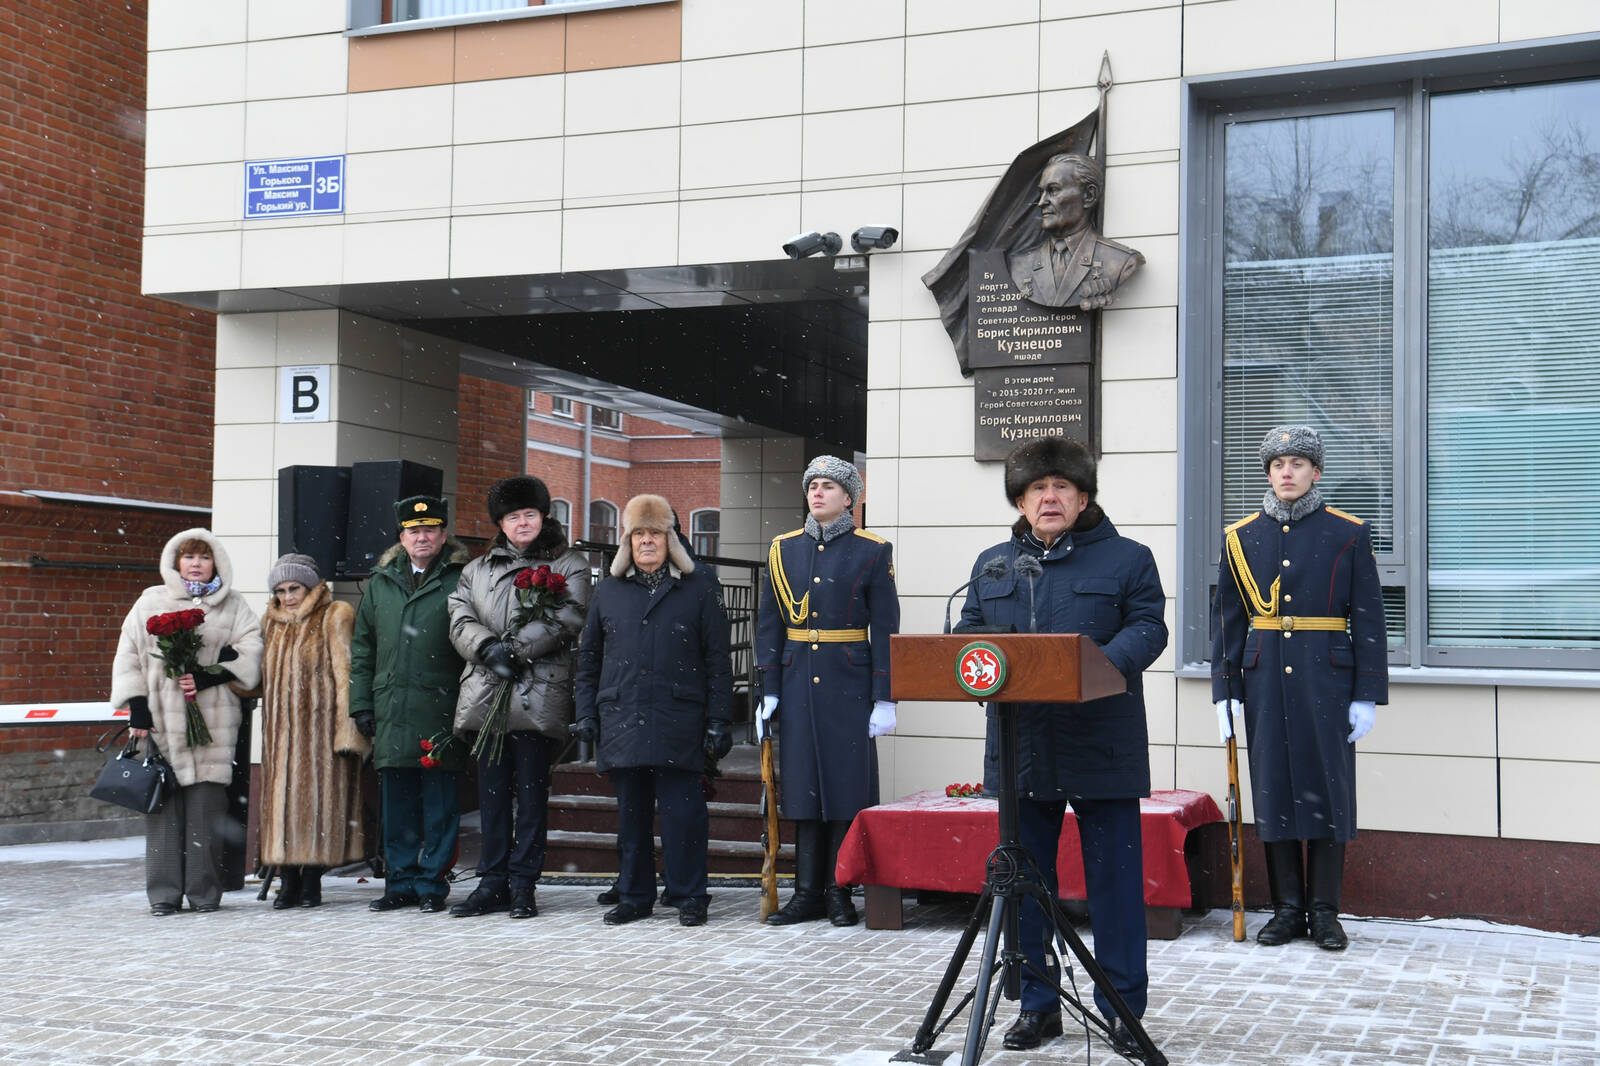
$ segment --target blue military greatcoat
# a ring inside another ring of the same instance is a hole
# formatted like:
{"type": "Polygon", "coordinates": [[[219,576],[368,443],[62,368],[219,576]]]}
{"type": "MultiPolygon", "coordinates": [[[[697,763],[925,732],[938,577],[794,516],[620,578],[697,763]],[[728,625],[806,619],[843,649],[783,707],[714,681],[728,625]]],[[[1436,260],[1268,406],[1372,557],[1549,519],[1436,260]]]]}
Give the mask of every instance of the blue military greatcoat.
{"type": "Polygon", "coordinates": [[[763,695],[778,695],[782,729],[779,749],[782,813],[787,819],[845,821],[878,802],[878,773],[875,744],[867,735],[873,702],[889,700],[889,637],[899,628],[899,605],[894,580],[891,543],[866,530],[854,529],[824,542],[800,529],[774,539],[766,580],[762,581],[756,652],[763,695]]]}
{"type": "Polygon", "coordinates": [[[1324,839],[1346,842],[1356,835],[1354,747],[1348,740],[1350,702],[1387,703],[1387,644],[1380,582],[1368,527],[1358,518],[1324,505],[1298,520],[1278,521],[1258,511],[1228,528],[1212,612],[1213,699],[1243,699],[1256,830],[1263,842],[1324,839]]]}

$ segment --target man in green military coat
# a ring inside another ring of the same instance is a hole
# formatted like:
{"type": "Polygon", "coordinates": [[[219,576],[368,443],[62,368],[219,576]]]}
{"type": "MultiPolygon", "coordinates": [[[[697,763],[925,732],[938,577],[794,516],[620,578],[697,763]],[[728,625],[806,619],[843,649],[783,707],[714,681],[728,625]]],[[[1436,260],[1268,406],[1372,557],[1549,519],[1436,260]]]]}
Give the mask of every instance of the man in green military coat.
{"type": "Polygon", "coordinates": [[[385,552],[370,578],[358,611],[352,640],[350,713],[361,733],[374,738],[373,760],[380,777],[384,852],[387,870],[386,893],[368,906],[376,912],[415,906],[428,913],[441,912],[449,889],[448,875],[456,854],[459,823],[457,780],[467,761],[461,742],[439,743],[450,735],[463,662],[451,643],[447,601],[469,556],[446,532],[447,510],[443,500],[415,495],[395,504],[399,543],[385,552]],[[433,743],[432,752],[424,752],[423,742],[433,743]]]}

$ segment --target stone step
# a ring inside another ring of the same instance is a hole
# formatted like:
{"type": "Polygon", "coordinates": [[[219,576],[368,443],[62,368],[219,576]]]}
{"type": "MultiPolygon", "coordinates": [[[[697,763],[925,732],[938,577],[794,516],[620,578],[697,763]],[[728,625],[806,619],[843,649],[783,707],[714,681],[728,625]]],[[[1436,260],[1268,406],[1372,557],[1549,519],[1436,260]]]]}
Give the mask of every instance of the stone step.
{"type": "MultiPolygon", "coordinates": [[[[546,863],[549,870],[571,873],[615,872],[617,865],[615,833],[562,830],[553,829],[548,833],[546,863]]],[[[764,853],[759,842],[718,840],[713,838],[708,845],[708,872],[715,874],[760,874],[764,853]]],[[[793,845],[782,845],[779,852],[777,868],[781,875],[791,875],[793,868],[793,845]]],[[[654,846],[659,857],[663,846],[656,836],[654,846]]]]}
{"type": "MultiPolygon", "coordinates": [[[[558,795],[553,793],[549,799],[550,827],[565,830],[614,834],[617,822],[616,801],[613,796],[589,795],[558,795]]],[[[709,834],[711,840],[758,842],[764,825],[759,804],[724,802],[717,800],[708,802],[709,834]]],[[[780,840],[792,844],[794,837],[793,823],[779,819],[780,840]]]]}

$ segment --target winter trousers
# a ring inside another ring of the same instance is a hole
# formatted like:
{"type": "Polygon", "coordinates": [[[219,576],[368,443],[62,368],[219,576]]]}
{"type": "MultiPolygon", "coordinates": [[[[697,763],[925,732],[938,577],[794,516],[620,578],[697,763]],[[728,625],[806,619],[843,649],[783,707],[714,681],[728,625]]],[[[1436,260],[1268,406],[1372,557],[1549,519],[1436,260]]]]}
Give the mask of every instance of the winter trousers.
{"type": "Polygon", "coordinates": [[[619,889],[621,901],[648,908],[655,902],[652,820],[659,809],[666,892],[665,898],[672,906],[707,905],[707,854],[709,825],[700,772],[660,767],[635,767],[609,770],[618,801],[618,835],[619,889]]]}
{"type": "Polygon", "coordinates": [[[177,788],[154,813],[146,815],[146,850],[145,863],[147,899],[151,905],[166,903],[180,908],[186,894],[191,907],[219,904],[223,890],[222,862],[227,808],[226,785],[203,782],[177,788]]]}
{"type": "MultiPolygon", "coordinates": [[[[1143,883],[1140,811],[1138,798],[1102,799],[1077,798],[1071,801],[1079,832],[1096,960],[1136,1016],[1142,1017],[1147,1006],[1148,982],[1146,963],[1147,935],[1143,883]]],[[[1056,861],[1066,802],[1036,802],[1021,797],[1019,804],[1019,841],[1034,860],[1052,898],[1058,893],[1056,861]]],[[[1053,927],[1034,900],[1024,900],[1019,913],[1019,936],[1022,953],[1035,966],[1059,980],[1057,966],[1045,964],[1053,927]]],[[[1049,985],[1023,970],[1020,1009],[1049,1013],[1060,1009],[1057,994],[1049,985]]],[[[1098,987],[1093,995],[1100,1014],[1109,1019],[1116,1015],[1098,987]]]]}
{"type": "Polygon", "coordinates": [[[449,892],[448,876],[457,854],[459,824],[458,773],[439,770],[388,768],[379,770],[387,894],[413,893],[420,897],[434,896],[443,899],[449,892]]]}
{"type": "Polygon", "coordinates": [[[510,891],[533,888],[540,880],[547,847],[547,820],[553,741],[532,730],[507,732],[499,761],[492,761],[486,752],[478,758],[478,791],[483,849],[477,869],[481,888],[503,898],[510,891]]]}

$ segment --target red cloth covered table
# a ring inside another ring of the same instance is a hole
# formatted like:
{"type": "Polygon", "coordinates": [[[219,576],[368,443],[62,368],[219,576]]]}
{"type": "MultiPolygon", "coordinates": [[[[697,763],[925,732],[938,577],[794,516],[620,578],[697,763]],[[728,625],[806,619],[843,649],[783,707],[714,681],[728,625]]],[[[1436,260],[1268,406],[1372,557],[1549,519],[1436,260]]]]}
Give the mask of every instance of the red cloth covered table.
{"type": "MultiPolygon", "coordinates": [[[[838,883],[975,894],[982,891],[987,857],[998,843],[998,806],[995,800],[951,798],[938,791],[927,791],[859,812],[841,848],[836,873],[838,883]]],[[[1222,820],[1222,813],[1207,793],[1180,790],[1155,792],[1141,802],[1141,830],[1147,907],[1181,909],[1191,906],[1190,878],[1185,858],[1185,837],[1194,828],[1222,820]]],[[[1072,900],[1086,899],[1079,835],[1070,808],[1061,835],[1057,866],[1060,898],[1072,900]]]]}

